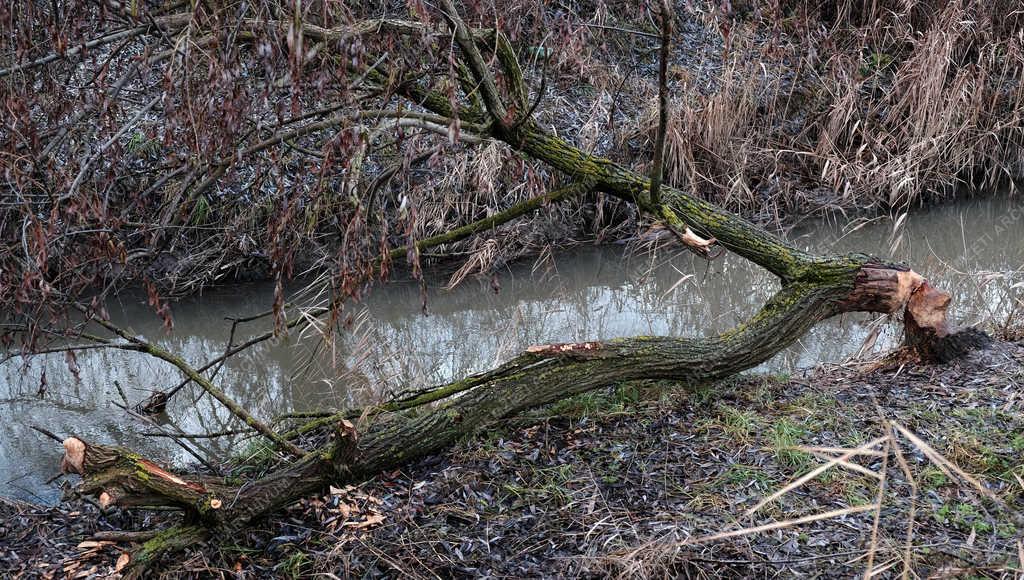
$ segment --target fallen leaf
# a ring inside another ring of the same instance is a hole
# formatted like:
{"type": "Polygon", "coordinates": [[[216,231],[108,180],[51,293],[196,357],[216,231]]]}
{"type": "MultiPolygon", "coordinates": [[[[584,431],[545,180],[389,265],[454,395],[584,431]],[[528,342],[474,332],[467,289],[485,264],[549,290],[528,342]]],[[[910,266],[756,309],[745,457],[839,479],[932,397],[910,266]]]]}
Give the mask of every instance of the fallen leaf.
{"type": "Polygon", "coordinates": [[[98,570],[98,566],[93,566],[87,570],[83,570],[77,573],[74,577],[75,579],[81,578],[85,578],[90,577],[96,574],[98,570]]]}
{"type": "Polygon", "coordinates": [[[115,572],[121,572],[130,562],[131,558],[128,552],[123,552],[118,558],[115,565],[115,572]]]}

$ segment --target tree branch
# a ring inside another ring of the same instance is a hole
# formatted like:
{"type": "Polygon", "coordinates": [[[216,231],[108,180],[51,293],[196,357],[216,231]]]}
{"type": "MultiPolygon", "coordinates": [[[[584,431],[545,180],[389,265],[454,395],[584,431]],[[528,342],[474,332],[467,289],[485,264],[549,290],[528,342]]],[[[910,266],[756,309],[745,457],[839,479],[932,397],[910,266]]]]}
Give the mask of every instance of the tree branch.
{"type": "Polygon", "coordinates": [[[493,76],[477,47],[472,35],[450,0],[441,0],[442,13],[448,21],[457,42],[465,58],[466,63],[480,87],[480,92],[488,112],[496,124],[501,127],[506,127],[509,121],[508,113],[500,96],[493,76]]]}
{"type": "Polygon", "coordinates": [[[663,177],[663,171],[665,151],[665,141],[668,118],[668,103],[667,68],[673,23],[673,14],[668,0],[661,0],[660,18],[662,35],[661,39],[659,73],[659,119],[656,140],[654,148],[654,160],[650,182],[650,201],[653,206],[660,206],[660,188],[663,177]]]}
{"type": "MultiPolygon", "coordinates": [[[[174,365],[190,379],[201,387],[205,391],[216,399],[232,413],[247,425],[266,437],[293,456],[302,457],[307,453],[289,441],[285,440],[229,397],[225,392],[216,386],[179,357],[147,341],[132,335],[110,322],[98,317],[93,317],[94,321],[118,336],[128,341],[124,348],[145,353],[174,365]]],[[[86,309],[79,304],[79,310],[87,313],[86,309]]]]}

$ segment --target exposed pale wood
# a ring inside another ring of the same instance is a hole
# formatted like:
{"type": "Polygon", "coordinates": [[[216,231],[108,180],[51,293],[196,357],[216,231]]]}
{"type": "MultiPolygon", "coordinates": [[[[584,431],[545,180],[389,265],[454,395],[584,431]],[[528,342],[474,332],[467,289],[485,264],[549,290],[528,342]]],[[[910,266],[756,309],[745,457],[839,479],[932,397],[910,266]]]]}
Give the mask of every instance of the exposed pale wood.
{"type": "Polygon", "coordinates": [[[924,283],[924,279],[918,274],[911,270],[902,270],[891,267],[875,267],[870,265],[863,268],[858,272],[854,289],[847,300],[851,307],[859,310],[882,313],[896,313],[902,310],[907,304],[912,294],[924,283]]]}
{"type": "Polygon", "coordinates": [[[962,356],[965,352],[986,346],[992,341],[985,333],[973,328],[955,328],[949,320],[948,311],[952,301],[952,296],[924,281],[912,294],[906,304],[904,316],[905,343],[919,359],[934,362],[948,362],[962,356]]]}
{"type": "Polygon", "coordinates": [[[61,462],[61,472],[68,473],[82,474],[84,471],[84,465],[86,445],[83,441],[74,437],[64,439],[63,444],[65,452],[61,462]]]}

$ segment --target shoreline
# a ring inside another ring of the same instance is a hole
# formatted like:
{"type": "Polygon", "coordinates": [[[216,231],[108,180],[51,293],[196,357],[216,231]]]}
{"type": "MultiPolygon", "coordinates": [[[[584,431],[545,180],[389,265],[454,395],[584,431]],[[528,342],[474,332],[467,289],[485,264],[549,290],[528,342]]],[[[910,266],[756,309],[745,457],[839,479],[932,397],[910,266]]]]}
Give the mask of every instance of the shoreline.
{"type": "MultiPolygon", "coordinates": [[[[806,377],[744,375],[722,384],[689,391],[667,384],[623,385],[565,401],[464,441],[454,449],[370,481],[303,500],[213,552],[190,552],[165,573],[172,579],[219,571],[244,571],[252,577],[282,578],[318,573],[373,577],[403,572],[410,577],[489,575],[496,577],[707,573],[723,575],[820,572],[823,568],[848,575],[861,573],[873,523],[869,512],[696,546],[679,544],[686,538],[871,503],[877,486],[865,474],[833,468],[748,520],[743,511],[822,461],[800,446],[855,448],[881,432],[884,419],[904,425],[954,465],[977,478],[1002,504],[985,499],[968,483],[942,472],[922,451],[904,441],[907,464],[917,479],[914,571],[970,570],[997,575],[1020,569],[1015,559],[1018,542],[1024,541],[1024,434],[1024,413],[1016,382],[1024,377],[1024,343],[1001,341],[961,362],[943,366],[889,364],[875,371],[828,366],[806,377]]],[[[130,542],[112,540],[146,519],[149,528],[162,518],[159,513],[139,516],[116,510],[103,517],[81,502],[53,509],[0,500],[0,567],[39,578],[55,570],[114,572],[119,554],[130,542]]],[[[902,554],[911,496],[910,482],[891,465],[876,563],[902,554]]],[[[854,462],[876,473],[880,466],[869,457],[854,462]]]]}

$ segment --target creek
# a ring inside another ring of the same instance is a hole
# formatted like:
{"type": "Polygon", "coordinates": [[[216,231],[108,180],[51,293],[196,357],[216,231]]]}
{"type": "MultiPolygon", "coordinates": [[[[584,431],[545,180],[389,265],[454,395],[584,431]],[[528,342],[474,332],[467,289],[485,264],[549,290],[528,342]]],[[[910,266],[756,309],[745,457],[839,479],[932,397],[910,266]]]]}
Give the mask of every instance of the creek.
{"type": "MultiPolygon", "coordinates": [[[[328,347],[294,333],[285,340],[265,342],[227,361],[215,379],[234,399],[265,421],[284,412],[362,405],[408,388],[420,388],[491,367],[531,345],[641,335],[702,336],[720,332],[750,317],[778,287],[777,280],[755,266],[729,254],[709,264],[682,250],[674,255],[629,253],[621,246],[587,246],[558,253],[544,263],[517,263],[497,273],[498,292],[489,280],[470,279],[448,291],[445,279],[429,280],[425,294],[415,281],[394,281],[373,290],[365,301],[351,308],[352,327],[328,347]]],[[[36,424],[63,436],[75,434],[96,442],[121,444],[170,463],[184,463],[190,457],[167,439],[142,435],[157,429],[128,416],[119,406],[118,383],[134,405],[156,388],[167,389],[181,380],[173,367],[139,354],[107,349],[78,352],[73,373],[64,354],[42,355],[0,364],[0,494],[38,502],[56,502],[60,491],[45,482],[58,472],[60,446],[29,428],[36,424]]],[[[901,259],[954,296],[954,319],[995,329],[1024,314],[1024,206],[1015,198],[999,195],[912,211],[896,237],[893,218],[860,219],[841,226],[827,220],[810,221],[788,233],[789,240],[818,253],[856,251],[901,259]]],[[[114,322],[198,365],[223,352],[231,326],[225,317],[240,317],[267,310],[273,298],[273,285],[256,283],[214,289],[172,305],[174,331],[167,334],[143,296],[129,292],[106,305],[114,322]]],[[[786,374],[803,373],[823,363],[842,363],[860,351],[881,352],[899,342],[899,325],[856,314],[821,324],[796,344],[755,371],[786,374]]],[[[173,398],[165,416],[158,418],[164,429],[200,434],[238,428],[231,415],[193,384],[173,398]]],[[[243,448],[243,441],[229,437],[194,441],[197,450],[222,458],[243,448]]],[[[267,330],[267,320],[243,326],[235,336],[235,343],[267,330]]]]}

